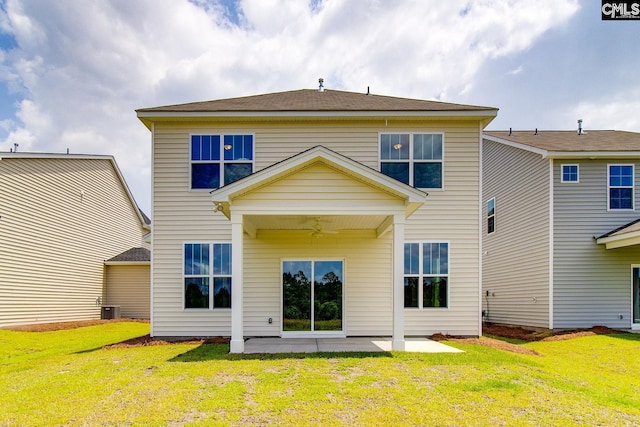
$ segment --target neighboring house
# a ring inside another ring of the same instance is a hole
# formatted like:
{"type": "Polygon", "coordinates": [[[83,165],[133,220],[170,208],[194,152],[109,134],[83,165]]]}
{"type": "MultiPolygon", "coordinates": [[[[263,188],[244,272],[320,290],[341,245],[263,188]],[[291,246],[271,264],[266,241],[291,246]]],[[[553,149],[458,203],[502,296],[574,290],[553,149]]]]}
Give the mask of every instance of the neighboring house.
{"type": "Polygon", "coordinates": [[[245,336],[315,337],[320,336],[391,336],[394,349],[404,349],[404,336],[424,336],[438,332],[474,336],[481,334],[481,282],[480,221],[482,217],[480,186],[480,154],[482,130],[498,113],[492,108],[328,90],[319,88],[136,110],[139,118],[151,131],[153,151],[152,323],[151,332],[154,337],[231,336],[231,352],[243,352],[245,336]]]}
{"type": "Polygon", "coordinates": [[[0,153],[0,326],[82,320],[100,318],[105,279],[105,260],[133,247],[144,246],[143,236],[149,232],[148,220],[137,206],[112,156],[26,153],[0,153]]]}
{"type": "Polygon", "coordinates": [[[106,261],[106,284],[103,296],[103,305],[110,306],[116,306],[120,308],[120,317],[150,319],[150,261],[151,257],[150,250],[145,247],[136,247],[128,250],[106,261]]]}
{"type": "Polygon", "coordinates": [[[584,132],[580,131],[488,131],[484,133],[483,154],[483,196],[485,207],[485,219],[483,223],[483,289],[485,321],[555,329],[590,327],[598,325],[627,329],[640,329],[640,240],[636,222],[640,217],[636,184],[640,175],[640,134],[620,131],[594,131],[584,132]]]}

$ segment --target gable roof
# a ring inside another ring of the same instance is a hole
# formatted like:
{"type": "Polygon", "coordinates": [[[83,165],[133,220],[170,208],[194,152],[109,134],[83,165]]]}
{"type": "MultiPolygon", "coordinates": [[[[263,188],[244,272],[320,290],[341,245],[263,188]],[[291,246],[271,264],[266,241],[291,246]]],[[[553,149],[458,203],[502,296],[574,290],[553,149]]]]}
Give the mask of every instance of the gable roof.
{"type": "Polygon", "coordinates": [[[230,214],[229,204],[235,198],[282,178],[316,163],[323,163],[355,179],[405,200],[406,207],[405,212],[408,217],[426,201],[427,193],[389,177],[380,172],[329,149],[323,146],[316,146],[252,174],[248,176],[211,192],[213,202],[228,218],[230,214]]]}
{"type": "Polygon", "coordinates": [[[107,264],[112,263],[145,263],[150,262],[151,256],[150,250],[142,247],[135,247],[137,248],[132,248],[113,257],[106,261],[107,264]]]}
{"type": "Polygon", "coordinates": [[[278,117],[309,116],[382,116],[386,115],[411,116],[448,116],[475,117],[487,119],[485,125],[497,115],[498,108],[441,102],[437,101],[395,97],[333,90],[321,91],[308,89],[297,90],[242,97],[137,109],[138,118],[148,127],[154,119],[173,117],[244,117],[274,116],[278,117]]]}
{"type": "Polygon", "coordinates": [[[554,158],[585,157],[640,157],[640,133],[611,130],[590,130],[579,134],[575,131],[562,131],[529,130],[525,131],[483,131],[483,137],[492,141],[502,143],[541,154],[544,157],[554,158]]]}
{"type": "Polygon", "coordinates": [[[46,153],[23,152],[0,153],[0,161],[4,159],[44,159],[85,160],[106,160],[110,162],[127,196],[139,219],[143,228],[150,230],[151,220],[138,206],[113,156],[107,155],[66,154],[46,153]]]}

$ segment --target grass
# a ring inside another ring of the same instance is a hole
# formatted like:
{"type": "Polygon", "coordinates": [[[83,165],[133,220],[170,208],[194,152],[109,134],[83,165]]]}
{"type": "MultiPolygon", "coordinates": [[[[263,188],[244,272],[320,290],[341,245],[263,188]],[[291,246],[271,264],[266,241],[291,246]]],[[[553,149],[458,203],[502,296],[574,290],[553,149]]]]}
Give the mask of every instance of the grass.
{"type": "Polygon", "coordinates": [[[466,351],[454,354],[372,353],[273,355],[229,355],[227,344],[178,344],[130,348],[101,349],[106,345],[148,333],[148,325],[137,323],[110,323],[104,325],[52,332],[17,332],[0,330],[0,426],[63,425],[435,425],[476,426],[601,425],[614,426],[637,425],[640,418],[640,336],[631,334],[589,336],[571,340],[522,344],[539,352],[542,356],[522,355],[481,346],[449,343],[466,351]]]}

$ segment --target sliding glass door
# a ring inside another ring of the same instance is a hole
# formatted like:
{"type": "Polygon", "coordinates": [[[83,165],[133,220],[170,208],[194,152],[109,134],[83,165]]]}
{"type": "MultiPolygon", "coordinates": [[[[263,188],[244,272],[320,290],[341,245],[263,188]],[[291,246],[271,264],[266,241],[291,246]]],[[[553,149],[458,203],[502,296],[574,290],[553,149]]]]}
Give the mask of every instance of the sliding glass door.
{"type": "Polygon", "coordinates": [[[343,331],[343,260],[292,260],[282,262],[283,316],[283,332],[343,331]]]}

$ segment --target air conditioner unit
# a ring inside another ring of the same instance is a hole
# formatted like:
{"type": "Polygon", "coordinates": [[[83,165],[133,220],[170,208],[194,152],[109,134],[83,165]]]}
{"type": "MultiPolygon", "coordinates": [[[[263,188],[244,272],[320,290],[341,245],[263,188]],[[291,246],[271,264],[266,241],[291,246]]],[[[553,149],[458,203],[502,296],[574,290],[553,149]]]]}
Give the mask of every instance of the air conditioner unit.
{"type": "Polygon", "coordinates": [[[120,317],[120,306],[114,305],[105,305],[101,307],[101,318],[106,320],[111,319],[119,319],[120,317]]]}

